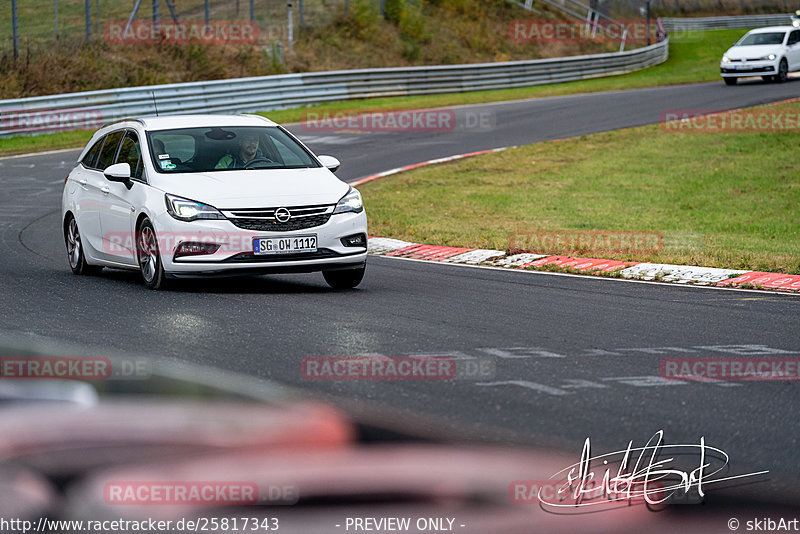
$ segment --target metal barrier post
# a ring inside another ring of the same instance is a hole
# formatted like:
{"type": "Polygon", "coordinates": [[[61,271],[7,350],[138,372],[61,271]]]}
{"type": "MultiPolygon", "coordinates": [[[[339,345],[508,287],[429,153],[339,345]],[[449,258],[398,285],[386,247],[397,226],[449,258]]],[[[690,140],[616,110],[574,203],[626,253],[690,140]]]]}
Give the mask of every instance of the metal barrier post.
{"type": "Polygon", "coordinates": [[[16,0],[12,0],[12,25],[13,41],[14,55],[15,61],[19,56],[19,49],[18,26],[17,4],[16,0]]]}
{"type": "Polygon", "coordinates": [[[84,0],[86,29],[85,28],[86,36],[86,40],[90,41],[92,36],[91,17],[91,0],[84,0]]]}

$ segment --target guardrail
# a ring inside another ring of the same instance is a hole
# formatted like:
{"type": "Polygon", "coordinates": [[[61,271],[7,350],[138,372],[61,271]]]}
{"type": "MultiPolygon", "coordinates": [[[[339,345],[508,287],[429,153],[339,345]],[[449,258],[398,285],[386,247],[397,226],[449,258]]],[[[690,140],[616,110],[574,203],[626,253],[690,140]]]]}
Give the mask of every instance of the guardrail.
{"type": "Polygon", "coordinates": [[[20,99],[0,100],[0,136],[94,128],[103,123],[126,117],[157,114],[213,113],[267,111],[343,100],[508,88],[570,81],[634,71],[664,62],[668,56],[668,39],[661,42],[630,51],[559,58],[479,64],[350,70],[306,73],[114,89],[20,99]]]}
{"type": "Polygon", "coordinates": [[[722,29],[750,29],[760,27],[779,25],[792,25],[792,14],[765,14],[763,15],[727,16],[713,17],[691,18],[662,18],[662,23],[667,31],[707,30],[722,29]]]}

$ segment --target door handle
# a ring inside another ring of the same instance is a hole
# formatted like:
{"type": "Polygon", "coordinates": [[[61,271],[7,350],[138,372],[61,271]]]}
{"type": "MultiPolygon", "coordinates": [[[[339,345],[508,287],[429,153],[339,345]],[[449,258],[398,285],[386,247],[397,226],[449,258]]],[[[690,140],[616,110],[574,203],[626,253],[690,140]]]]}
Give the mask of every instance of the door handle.
{"type": "Polygon", "coordinates": [[[87,183],[87,181],[86,179],[82,179],[77,182],[83,187],[86,187],[87,183]]]}
{"type": "Polygon", "coordinates": [[[109,194],[110,190],[111,189],[107,186],[104,186],[100,188],[100,189],[103,194],[109,194]]]}

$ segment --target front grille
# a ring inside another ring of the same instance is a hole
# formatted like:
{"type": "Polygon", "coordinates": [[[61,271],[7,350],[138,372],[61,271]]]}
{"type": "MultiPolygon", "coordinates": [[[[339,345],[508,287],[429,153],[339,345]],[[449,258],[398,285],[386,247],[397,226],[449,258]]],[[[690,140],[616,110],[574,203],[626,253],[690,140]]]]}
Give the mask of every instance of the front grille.
{"type": "Polygon", "coordinates": [[[282,232],[302,230],[322,225],[328,222],[332,214],[323,214],[306,217],[293,218],[283,224],[274,219],[234,218],[229,219],[233,224],[242,229],[258,231],[282,232]]]}
{"type": "MultiPolygon", "coordinates": [[[[264,208],[244,209],[230,210],[229,213],[232,217],[243,218],[265,218],[270,219],[274,218],[277,207],[271,208],[264,208]]],[[[331,205],[321,205],[317,206],[301,206],[288,208],[292,217],[302,217],[323,214],[331,211],[331,205]]]]}
{"type": "Polygon", "coordinates": [[[335,204],[322,205],[298,206],[284,208],[278,207],[222,210],[223,214],[236,226],[243,229],[257,231],[284,232],[302,230],[319,226],[328,222],[335,208],[335,204]],[[276,211],[280,209],[289,210],[290,218],[287,222],[277,221],[276,211]]]}

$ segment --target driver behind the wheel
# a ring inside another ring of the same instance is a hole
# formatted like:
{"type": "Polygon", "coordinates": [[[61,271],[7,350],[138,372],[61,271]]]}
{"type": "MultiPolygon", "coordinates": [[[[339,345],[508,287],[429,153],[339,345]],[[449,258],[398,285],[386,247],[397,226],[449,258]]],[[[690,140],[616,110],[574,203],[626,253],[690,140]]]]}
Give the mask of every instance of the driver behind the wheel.
{"type": "Polygon", "coordinates": [[[243,168],[251,161],[260,157],[259,142],[259,137],[256,131],[245,131],[238,136],[237,145],[235,153],[223,156],[218,162],[215,167],[217,169],[222,169],[243,168]]]}

